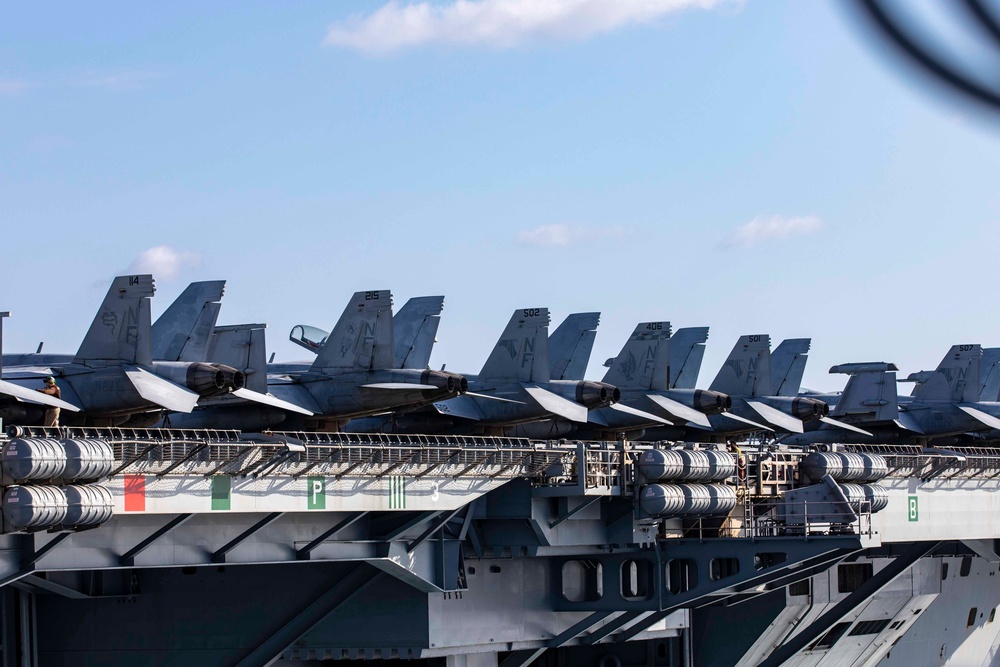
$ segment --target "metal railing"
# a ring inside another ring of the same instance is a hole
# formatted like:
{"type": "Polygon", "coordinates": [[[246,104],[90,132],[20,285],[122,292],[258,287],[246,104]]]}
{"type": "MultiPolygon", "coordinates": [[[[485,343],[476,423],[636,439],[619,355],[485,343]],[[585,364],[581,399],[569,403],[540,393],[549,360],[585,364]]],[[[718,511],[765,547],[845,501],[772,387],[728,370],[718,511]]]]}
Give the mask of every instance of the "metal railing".
{"type": "MultiPolygon", "coordinates": [[[[727,518],[718,530],[718,537],[750,538],[789,536],[815,537],[829,535],[852,534],[873,537],[872,506],[870,501],[847,502],[805,501],[788,503],[783,500],[769,499],[751,503],[752,518],[748,521],[732,522],[727,518]]],[[[705,523],[702,519],[697,528],[703,532],[705,523]]],[[[739,503],[735,511],[740,511],[739,503]]]]}

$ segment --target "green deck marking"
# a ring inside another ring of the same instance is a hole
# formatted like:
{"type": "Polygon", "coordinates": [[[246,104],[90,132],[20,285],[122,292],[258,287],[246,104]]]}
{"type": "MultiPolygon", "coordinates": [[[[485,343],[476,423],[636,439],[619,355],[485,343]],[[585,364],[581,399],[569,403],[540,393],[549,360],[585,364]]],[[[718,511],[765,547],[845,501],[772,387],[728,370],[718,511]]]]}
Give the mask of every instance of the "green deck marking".
{"type": "Polygon", "coordinates": [[[211,510],[231,510],[231,477],[224,475],[212,476],[211,489],[211,510]]]}

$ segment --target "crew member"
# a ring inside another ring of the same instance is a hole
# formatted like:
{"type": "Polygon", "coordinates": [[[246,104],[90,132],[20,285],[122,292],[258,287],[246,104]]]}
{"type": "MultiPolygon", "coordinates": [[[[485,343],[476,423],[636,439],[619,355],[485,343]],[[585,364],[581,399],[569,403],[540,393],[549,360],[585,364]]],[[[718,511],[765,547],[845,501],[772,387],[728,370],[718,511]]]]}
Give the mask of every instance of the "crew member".
{"type": "MultiPolygon", "coordinates": [[[[50,376],[45,378],[43,388],[36,390],[40,392],[47,394],[61,400],[61,392],[55,381],[54,377],[50,376]]],[[[59,426],[59,421],[60,407],[46,406],[44,418],[43,426],[59,426]]]]}

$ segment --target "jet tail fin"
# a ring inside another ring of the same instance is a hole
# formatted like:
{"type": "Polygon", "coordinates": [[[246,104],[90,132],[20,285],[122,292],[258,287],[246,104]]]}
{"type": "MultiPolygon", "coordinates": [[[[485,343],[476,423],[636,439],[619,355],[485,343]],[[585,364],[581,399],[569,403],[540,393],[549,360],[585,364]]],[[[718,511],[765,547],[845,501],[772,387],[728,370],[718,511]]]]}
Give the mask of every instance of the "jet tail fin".
{"type": "Polygon", "coordinates": [[[267,360],[265,333],[266,324],[243,324],[215,327],[206,360],[216,363],[228,365],[247,374],[245,388],[258,393],[267,393],[267,360]]]}
{"type": "Polygon", "coordinates": [[[981,344],[953,345],[933,373],[923,382],[917,385],[913,393],[914,398],[918,400],[938,400],[962,402],[977,402],[981,389],[979,379],[980,362],[982,355],[981,344]]]}
{"type": "Polygon", "coordinates": [[[695,389],[696,385],[705,352],[706,344],[709,334],[709,327],[689,327],[679,329],[671,335],[669,344],[670,388],[675,389],[695,389]]]}
{"type": "Polygon", "coordinates": [[[638,324],[602,380],[623,389],[667,390],[669,370],[669,343],[671,328],[670,322],[644,322],[638,324]]]}
{"type": "Polygon", "coordinates": [[[770,335],[759,334],[741,336],[710,386],[711,390],[729,394],[733,396],[750,397],[771,395],[770,348],[770,335]]]}
{"type": "Polygon", "coordinates": [[[811,345],[811,339],[807,338],[783,340],[771,353],[771,380],[773,395],[778,396],[798,396],[811,345]]]}
{"type": "Polygon", "coordinates": [[[525,382],[530,381],[543,383],[549,381],[548,336],[549,312],[548,308],[525,308],[515,311],[479,374],[480,379],[510,379],[525,382]]]}
{"type": "Polygon", "coordinates": [[[892,421],[898,419],[899,415],[896,385],[896,365],[889,363],[876,362],[872,363],[844,364],[830,368],[830,373],[845,373],[851,375],[835,407],[829,415],[836,418],[852,416],[864,417],[864,421],[892,421]]]}
{"type": "Polygon", "coordinates": [[[341,317],[318,353],[310,370],[342,372],[393,368],[392,296],[389,290],[357,292],[352,296],[341,317]]]}
{"type": "Polygon", "coordinates": [[[980,373],[981,383],[979,401],[995,402],[1000,401],[1000,348],[987,348],[983,350],[983,355],[980,364],[980,373]]]}
{"type": "Polygon", "coordinates": [[[600,312],[570,314],[551,334],[548,341],[550,368],[550,376],[552,380],[571,380],[582,381],[586,373],[600,320],[600,312]]]}
{"type": "Polygon", "coordinates": [[[157,360],[174,361],[204,361],[221,306],[226,280],[211,281],[193,282],[177,297],[152,325],[151,345],[153,358],[157,360]]]}
{"type": "Polygon", "coordinates": [[[440,322],[440,315],[443,309],[444,296],[426,296],[410,298],[393,317],[394,342],[394,368],[422,369],[429,368],[429,360],[432,352],[440,322]]]}
{"type": "Polygon", "coordinates": [[[151,341],[151,298],[155,292],[155,285],[152,275],[141,274],[115,277],[73,361],[84,364],[94,361],[111,361],[138,364],[152,364],[151,341]]]}

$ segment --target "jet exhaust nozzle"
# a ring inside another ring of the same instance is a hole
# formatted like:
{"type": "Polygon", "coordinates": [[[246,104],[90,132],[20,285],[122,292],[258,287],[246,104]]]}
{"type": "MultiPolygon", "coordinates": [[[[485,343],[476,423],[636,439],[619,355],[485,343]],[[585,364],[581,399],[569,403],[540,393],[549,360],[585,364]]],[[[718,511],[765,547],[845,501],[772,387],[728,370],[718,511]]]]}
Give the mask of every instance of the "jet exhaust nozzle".
{"type": "Polygon", "coordinates": [[[431,385],[455,395],[467,393],[468,387],[468,380],[463,376],[455,373],[428,370],[421,373],[420,382],[423,384],[431,385]]]}
{"type": "Polygon", "coordinates": [[[621,396],[619,388],[608,383],[588,381],[577,382],[576,395],[576,401],[589,409],[606,406],[618,402],[621,396]]]}
{"type": "Polygon", "coordinates": [[[233,374],[238,373],[234,368],[217,364],[199,363],[193,363],[188,366],[186,375],[185,386],[204,397],[213,396],[229,392],[229,385],[227,385],[227,371],[233,374]]]}
{"type": "Polygon", "coordinates": [[[706,415],[712,415],[722,413],[732,408],[732,398],[727,394],[715,391],[707,390],[695,390],[694,395],[694,404],[692,407],[706,415]]]}
{"type": "Polygon", "coordinates": [[[811,398],[799,397],[792,400],[792,414],[797,418],[804,422],[816,420],[828,416],[829,412],[829,406],[825,402],[811,398]]]}
{"type": "Polygon", "coordinates": [[[236,369],[223,366],[222,369],[224,376],[226,388],[229,391],[235,391],[244,388],[246,384],[246,376],[244,372],[236,369]]]}

